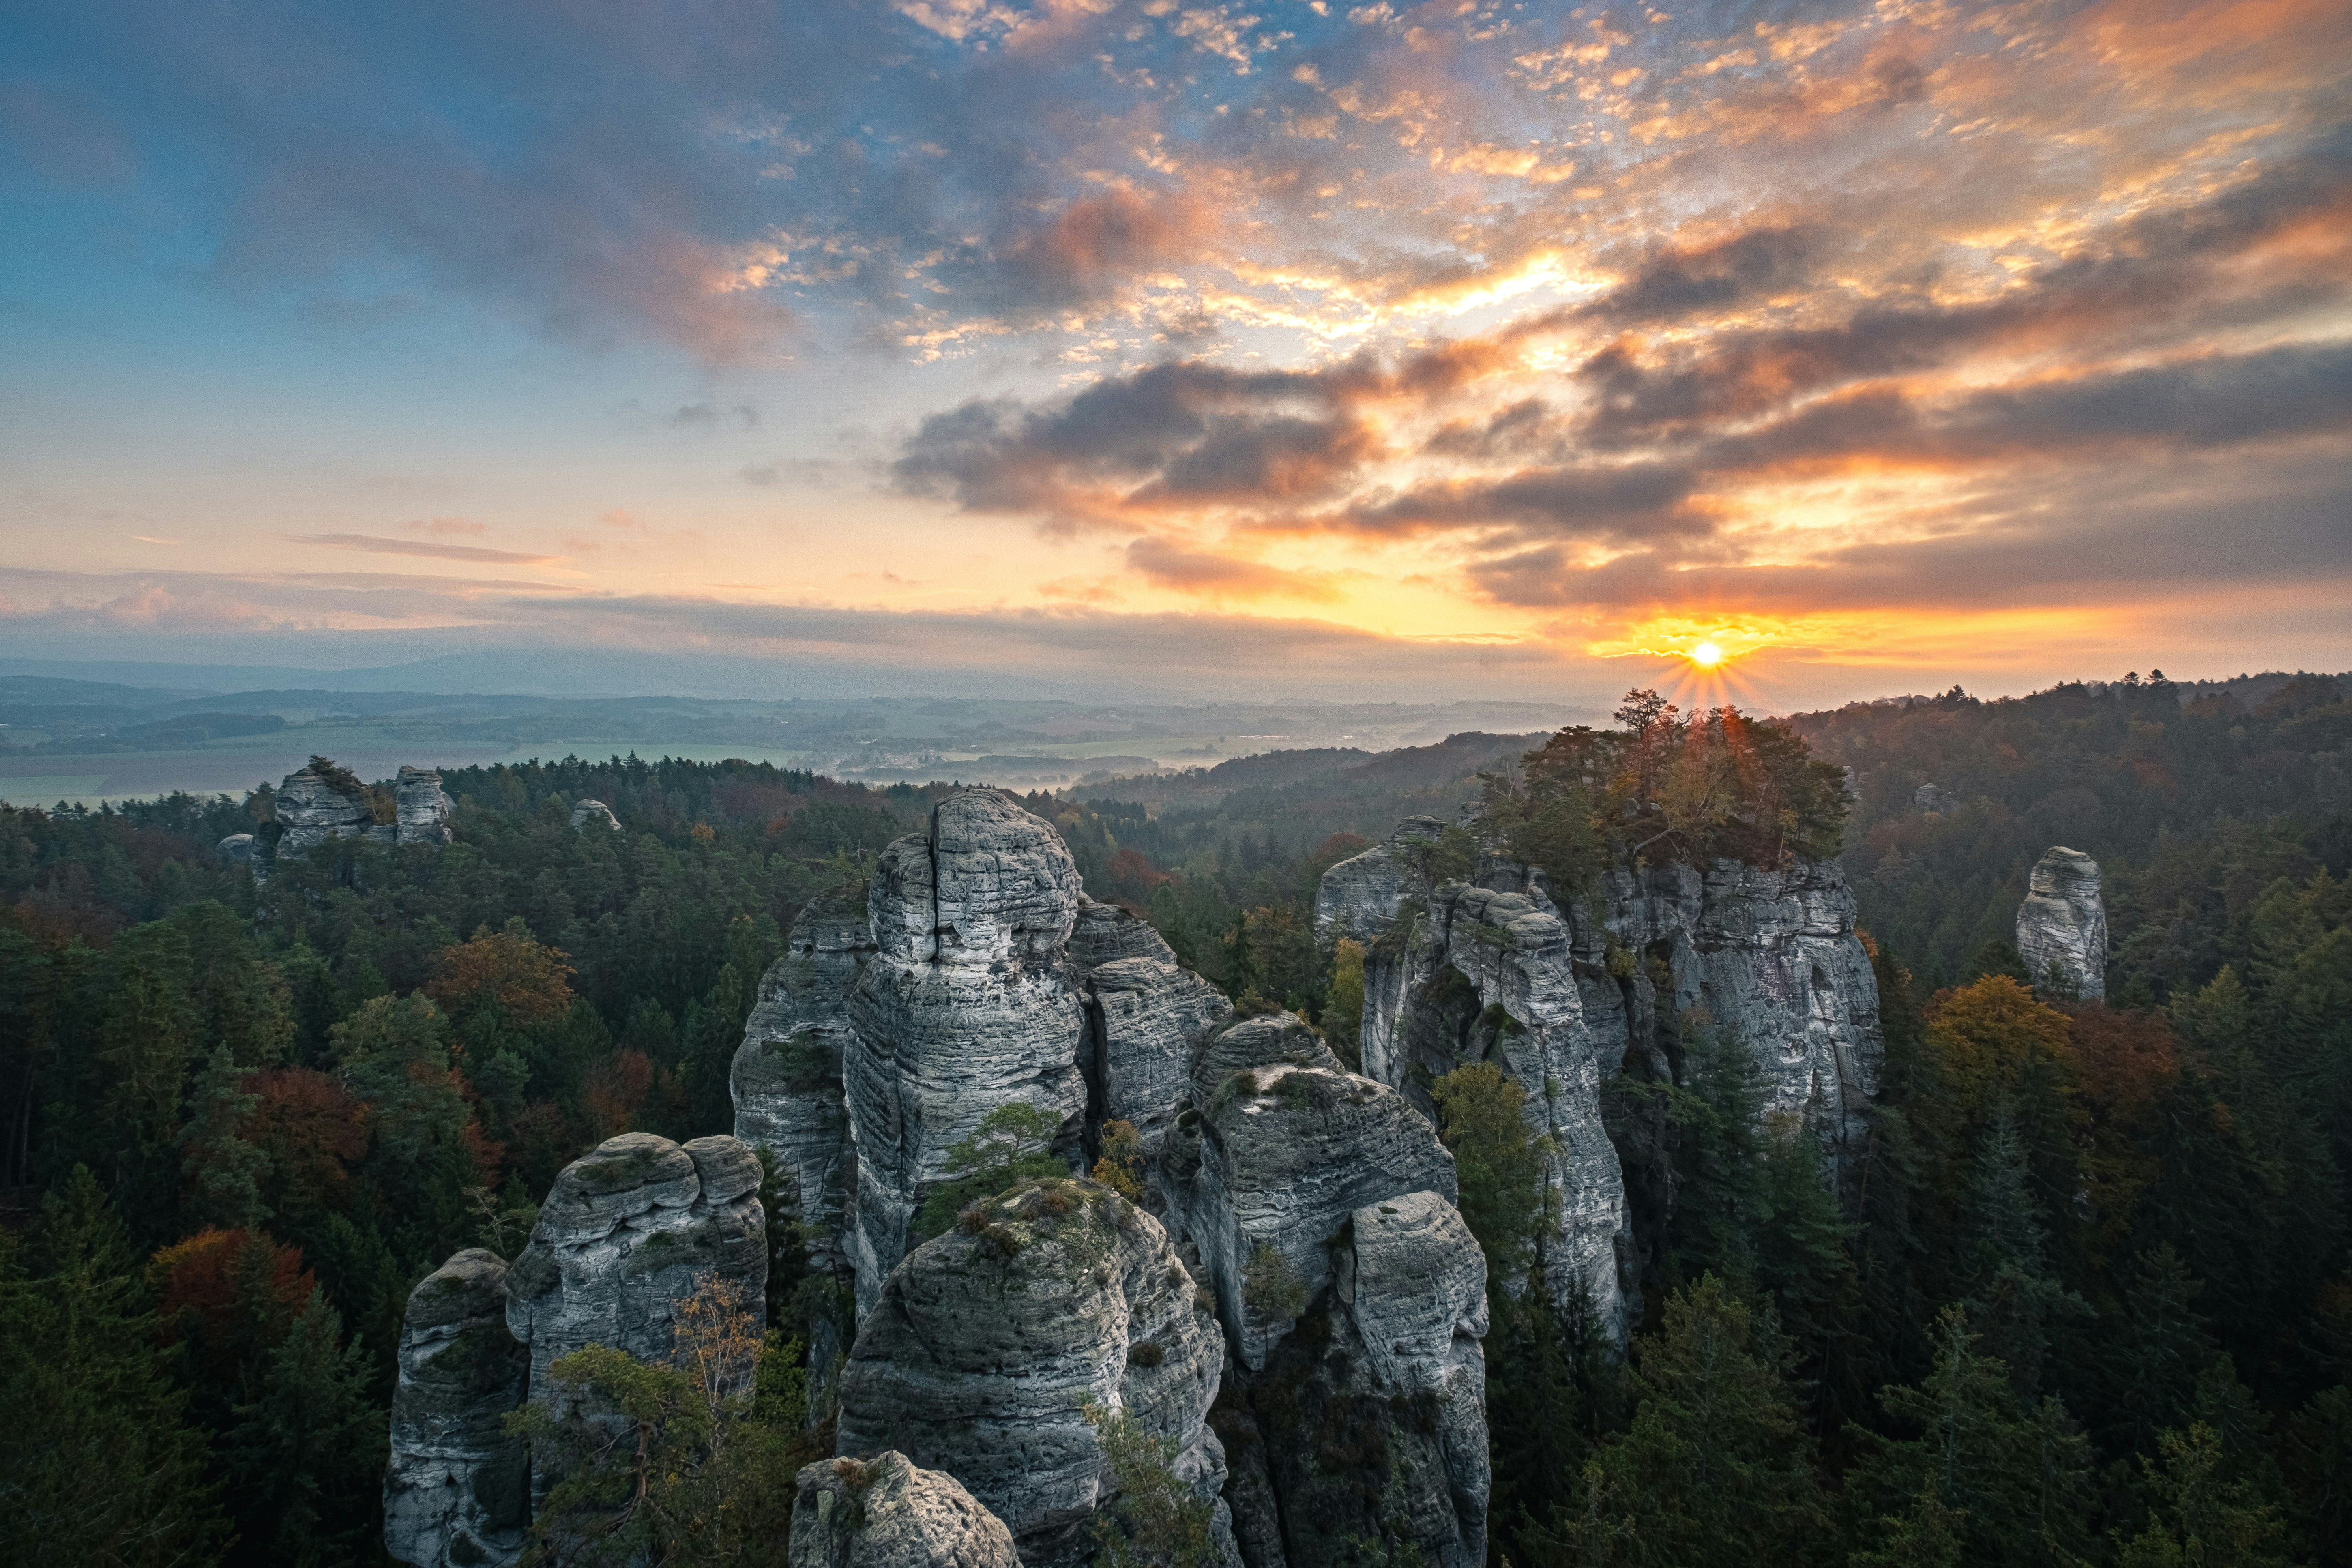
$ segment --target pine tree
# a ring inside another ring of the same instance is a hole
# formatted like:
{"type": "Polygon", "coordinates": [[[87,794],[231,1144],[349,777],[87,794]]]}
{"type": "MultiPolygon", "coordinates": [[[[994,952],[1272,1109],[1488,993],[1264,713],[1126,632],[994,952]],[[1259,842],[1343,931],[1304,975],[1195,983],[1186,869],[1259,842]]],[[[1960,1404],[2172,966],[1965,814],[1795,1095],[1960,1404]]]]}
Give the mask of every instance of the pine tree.
{"type": "Polygon", "coordinates": [[[315,1287],[307,1303],[266,1357],[256,1398],[238,1406],[219,1444],[229,1496],[236,1500],[239,1540],[231,1562],[308,1567],[352,1562],[366,1555],[374,1537],[387,1439],[387,1411],[369,1399],[367,1359],[357,1343],[343,1342],[341,1316],[315,1287]]]}

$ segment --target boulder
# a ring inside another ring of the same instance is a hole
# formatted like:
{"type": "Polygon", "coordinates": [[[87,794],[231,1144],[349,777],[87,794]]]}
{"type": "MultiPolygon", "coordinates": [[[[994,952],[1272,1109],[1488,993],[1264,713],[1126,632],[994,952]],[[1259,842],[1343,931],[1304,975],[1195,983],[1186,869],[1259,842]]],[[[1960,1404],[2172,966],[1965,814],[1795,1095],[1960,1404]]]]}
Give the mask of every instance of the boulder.
{"type": "Polygon", "coordinates": [[[384,1480],[385,1551],[395,1561],[433,1568],[513,1563],[520,1554],[528,1517],[527,1459],[522,1441],[505,1433],[503,1418],[523,1404],[529,1356],[507,1328],[508,1267],[488,1250],[461,1250],[417,1286],[408,1298],[397,1350],[398,1380],[391,1414],[390,1453],[384,1480]]]}
{"type": "Polygon", "coordinates": [[[1426,850],[1442,837],[1445,825],[1435,816],[1420,816],[1402,818],[1388,840],[1328,869],[1318,886],[1314,916],[1317,940],[1327,947],[1344,936],[1369,944],[1388,930],[1404,902],[1427,893],[1426,850]]]}
{"type": "Polygon", "coordinates": [[[1560,1300],[1584,1291],[1598,1319],[1622,1341],[1627,1310],[1618,1269],[1621,1247],[1632,1238],[1620,1160],[1602,1121],[1602,1080],[1617,1072],[1623,1050],[1603,1051],[1587,1024],[1573,959],[1570,930],[1545,899],[1454,883],[1439,888],[1391,938],[1375,945],[1367,962],[1365,1010],[1360,1037],[1366,1074],[1401,1090],[1433,1121],[1437,1113],[1427,1087],[1436,1079],[1475,1061],[1493,1062],[1523,1090],[1529,1130],[1545,1141],[1546,1180],[1558,1201],[1556,1228],[1545,1249],[1549,1283],[1560,1300]]]}
{"type": "Polygon", "coordinates": [[[1079,875],[1056,830],[996,791],[965,789],[940,802],[924,834],[900,838],[883,851],[866,896],[877,952],[857,978],[846,1008],[853,1031],[843,1062],[845,1099],[856,1143],[858,1179],[848,1238],[861,1313],[870,1307],[908,1247],[908,1226],[952,1147],[969,1136],[990,1111],[1018,1099],[1062,1121],[1066,1146],[1076,1148],[1087,1097],[1078,1061],[1085,1012],[1066,948],[1078,911],[1079,875]]]}
{"type": "Polygon", "coordinates": [[[438,846],[450,842],[452,836],[446,823],[452,804],[444,791],[440,773],[404,765],[398,771],[394,786],[396,806],[395,840],[400,846],[419,845],[438,846]]]}
{"type": "Polygon", "coordinates": [[[846,1000],[873,949],[864,887],[819,894],[795,916],[785,952],[762,976],[730,1074],[737,1138],[770,1151],[791,1178],[802,1221],[812,1228],[808,1243],[813,1264],[832,1271],[847,1268],[844,1220],[855,1173],[855,1156],[843,1084],[843,1058],[852,1037],[846,1000]]]}
{"type": "Polygon", "coordinates": [[[1009,1531],[950,1474],[919,1468],[898,1451],[886,1451],[867,1460],[835,1459],[811,1464],[799,1471],[789,1546],[789,1568],[1018,1568],[1019,1560],[1009,1531]]]}
{"type": "Polygon", "coordinates": [[[593,799],[582,799],[573,805],[570,820],[571,828],[576,832],[597,828],[619,833],[623,828],[606,803],[593,799]]]}
{"type": "MultiPolygon", "coordinates": [[[[1087,1409],[1128,1416],[1173,1447],[1175,1474],[1205,1500],[1220,1497],[1225,1475],[1222,1447],[1204,1421],[1218,1391],[1225,1343],[1213,1313],[1156,1219],[1106,1188],[1084,1180],[1029,1181],[970,1208],[956,1228],[913,1251],[893,1272],[862,1326],[839,1386],[838,1452],[854,1457],[896,1449],[921,1467],[950,1472],[1009,1529],[1025,1563],[1082,1559],[1088,1519],[1114,1494],[1110,1470],[1087,1409]]],[[[1221,1506],[1217,1531],[1222,1550],[1231,1534],[1221,1506]]]]}
{"type": "Polygon", "coordinates": [[[222,859],[232,864],[249,862],[254,856],[255,839],[253,834],[236,834],[223,837],[215,847],[222,859]]]}
{"type": "Polygon", "coordinates": [[[763,1324],[767,1257],[763,1212],[757,1195],[761,1172],[752,1150],[732,1136],[704,1137],[681,1145],[652,1133],[631,1131],[608,1140],[560,1173],[526,1247],[508,1276],[507,1323],[515,1339],[529,1346],[530,1399],[559,1406],[561,1393],[547,1374],[551,1362],[594,1342],[650,1361],[670,1359],[677,1308],[710,1277],[740,1289],[743,1307],[763,1324]]]}
{"type": "Polygon", "coordinates": [[[2034,985],[2054,988],[2074,1000],[2104,1001],[2107,924],[2101,893],[2102,880],[2099,864],[2087,854],[2064,847],[2051,847],[2032,869],[2028,895],[2019,909],[2015,944],[2034,985]]]}

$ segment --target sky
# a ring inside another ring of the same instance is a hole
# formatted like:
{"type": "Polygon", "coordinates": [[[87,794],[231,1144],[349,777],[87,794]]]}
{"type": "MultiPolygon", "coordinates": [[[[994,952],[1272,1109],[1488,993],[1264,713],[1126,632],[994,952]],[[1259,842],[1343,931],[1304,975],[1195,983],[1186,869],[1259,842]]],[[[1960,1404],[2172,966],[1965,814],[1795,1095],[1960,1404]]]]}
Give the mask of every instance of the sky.
{"type": "Polygon", "coordinates": [[[354,666],[449,655],[743,659],[747,667],[930,669],[1190,695],[1601,698],[1722,655],[1717,686],[1767,710],[1919,690],[2011,691],[2159,667],[2177,679],[2352,665],[2352,13],[2348,0],[2109,0],[2083,4],[1195,4],[1189,0],[698,0],[24,3],[0,30],[0,657],[354,666]]]}

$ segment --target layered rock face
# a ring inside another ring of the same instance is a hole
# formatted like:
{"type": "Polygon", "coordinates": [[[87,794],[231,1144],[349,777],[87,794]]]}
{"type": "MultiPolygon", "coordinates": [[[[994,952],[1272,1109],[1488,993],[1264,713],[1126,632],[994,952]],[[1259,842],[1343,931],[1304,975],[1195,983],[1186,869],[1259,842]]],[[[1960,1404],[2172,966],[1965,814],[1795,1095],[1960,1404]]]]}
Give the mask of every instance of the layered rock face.
{"type": "MultiPolygon", "coordinates": [[[[1160,1225],[1144,1211],[1090,1181],[1034,1181],[974,1206],[957,1228],[919,1247],[894,1270],[863,1324],[839,1388],[838,1449],[853,1456],[896,1448],[919,1466],[949,1471],[1010,1530],[1024,1563],[1074,1562],[1085,1553],[1085,1525],[1113,1486],[1098,1437],[1083,1407],[1126,1415],[1175,1447],[1174,1471],[1205,1500],[1219,1497],[1225,1478],[1223,1450],[1204,1417],[1218,1391],[1225,1339],[1160,1225]]],[[[1218,1504],[1218,1537],[1230,1541],[1230,1525],[1218,1504]]]]}
{"type": "Polygon", "coordinates": [[[419,1285],[408,1299],[397,1352],[398,1384],[392,1409],[390,1455],[384,1479],[385,1545],[391,1558],[424,1568],[461,1568],[515,1561],[528,1518],[527,1458],[520,1439],[506,1435],[502,1420],[524,1401],[529,1357],[507,1329],[508,1266],[488,1250],[461,1250],[419,1285]]]}
{"type": "Polygon", "coordinates": [[[2037,985],[2048,984],[2053,975],[2079,1000],[2104,1001],[2107,924],[2103,904],[2101,870],[2096,861],[2082,851],[2053,846],[2040,858],[2031,872],[2028,896],[2020,906],[2015,942],[2030,979],[2037,985]]]}
{"type": "Polygon", "coordinates": [[[847,1268],[844,1220],[855,1178],[855,1153],[843,1086],[843,1060],[852,1038],[846,1002],[873,948],[864,888],[821,894],[800,911],[793,922],[787,950],[763,975],[730,1073],[737,1139],[770,1150],[794,1181],[802,1219],[815,1228],[809,1244],[813,1262],[832,1271],[847,1268]]]}
{"type": "Polygon", "coordinates": [[[529,1350],[530,1399],[553,1406],[561,1394],[547,1374],[551,1363],[593,1342],[625,1351],[643,1360],[666,1361],[672,1355],[676,1310],[707,1274],[743,1288],[746,1307],[763,1322],[767,1263],[764,1218],[757,1195],[761,1169],[750,1148],[733,1137],[711,1136],[680,1145],[649,1132],[614,1136],[562,1170],[542,1209],[529,1245],[508,1274],[507,1325],[529,1350]]]}
{"type": "Polygon", "coordinates": [[[1390,927],[1407,900],[1424,896],[1430,889],[1414,848],[1434,843],[1443,836],[1444,825],[1436,816],[1404,817],[1397,826],[1388,841],[1328,869],[1318,886],[1314,914],[1318,940],[1328,946],[1343,937],[1369,944],[1390,927]]]}
{"type": "Polygon", "coordinates": [[[226,837],[215,846],[216,853],[225,860],[232,863],[247,862],[253,858],[255,848],[255,839],[252,834],[237,834],[226,837]]]}
{"type": "Polygon", "coordinates": [[[441,845],[449,842],[452,837],[446,823],[452,805],[443,789],[440,773],[403,765],[396,775],[394,789],[396,806],[395,842],[401,845],[441,845]]]}
{"type": "Polygon", "coordinates": [[[623,831],[616,818],[607,804],[593,799],[583,799],[574,804],[569,824],[574,832],[600,829],[614,832],[623,831]]]}
{"type": "Polygon", "coordinates": [[[788,1558],[790,1568],[1017,1568],[1019,1560],[1007,1528],[950,1475],[919,1468],[899,1452],[886,1451],[867,1460],[836,1459],[805,1466],[798,1474],[788,1558]]]}
{"type": "Polygon", "coordinates": [[[1250,1568],[1307,1568],[1352,1560],[1350,1539],[1383,1541],[1449,1568],[1475,1568],[1484,1561],[1488,1473],[1481,1340],[1486,1330],[1484,1258],[1455,1209],[1454,1165],[1429,1121],[1392,1088],[1341,1070],[1318,1036],[1291,1015],[1235,1019],[1208,1038],[1195,1061],[1194,1106],[1181,1116],[1163,1153],[1163,1177],[1182,1201],[1188,1239],[1212,1280],[1239,1365],[1215,1421],[1232,1456],[1236,1541],[1250,1568]]]}
{"type": "Polygon", "coordinates": [[[1604,1052],[1586,1021],[1569,929],[1546,899],[1455,883],[1440,888],[1388,940],[1376,943],[1367,960],[1365,1009],[1360,1038],[1366,1074],[1401,1089],[1430,1118],[1437,1115],[1428,1089],[1433,1080],[1472,1062],[1492,1061],[1523,1089],[1530,1129],[1549,1140],[1545,1176],[1557,1203],[1559,1228],[1546,1256],[1550,1286],[1562,1300],[1582,1289],[1599,1320],[1622,1336],[1626,1309],[1619,1272],[1629,1220],[1620,1161],[1603,1125],[1600,1096],[1603,1079],[1616,1071],[1623,1051],[1604,1052]]]}
{"type": "Polygon", "coordinates": [[[898,839],[882,853],[867,897],[875,953],[856,982],[847,1007],[854,1033],[843,1063],[846,1106],[856,1144],[857,1181],[849,1243],[861,1314],[871,1307],[907,1247],[908,1224],[953,1145],[971,1135],[987,1112],[1017,1099],[1063,1120],[1068,1143],[1077,1142],[1087,1095],[1077,1060],[1085,1014],[1066,949],[1077,915],[1080,878],[1055,829],[996,791],[967,790],[939,803],[925,833],[898,839]]]}
{"type": "Polygon", "coordinates": [[[257,880],[264,882],[280,859],[299,858],[331,839],[353,837],[386,845],[441,845],[451,841],[446,820],[452,806],[436,773],[403,765],[394,784],[394,822],[378,824],[363,789],[347,776],[329,778],[313,763],[287,775],[274,799],[274,818],[252,837],[247,853],[257,880]]]}

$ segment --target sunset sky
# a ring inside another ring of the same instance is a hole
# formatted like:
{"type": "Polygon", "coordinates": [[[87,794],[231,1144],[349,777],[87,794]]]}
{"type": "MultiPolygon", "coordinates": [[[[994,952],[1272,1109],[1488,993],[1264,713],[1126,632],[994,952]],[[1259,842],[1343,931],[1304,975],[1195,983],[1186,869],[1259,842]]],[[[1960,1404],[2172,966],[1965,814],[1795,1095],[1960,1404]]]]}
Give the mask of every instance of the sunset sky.
{"type": "Polygon", "coordinates": [[[640,650],[828,666],[950,667],[1181,693],[1363,697],[1612,695],[1710,639],[1764,708],[1948,687],[2017,692],[2064,678],[2352,665],[2352,0],[2067,4],[1197,4],[1178,0],[281,5],[31,2],[0,33],[0,656],[355,666],[483,648],[640,650]]]}

